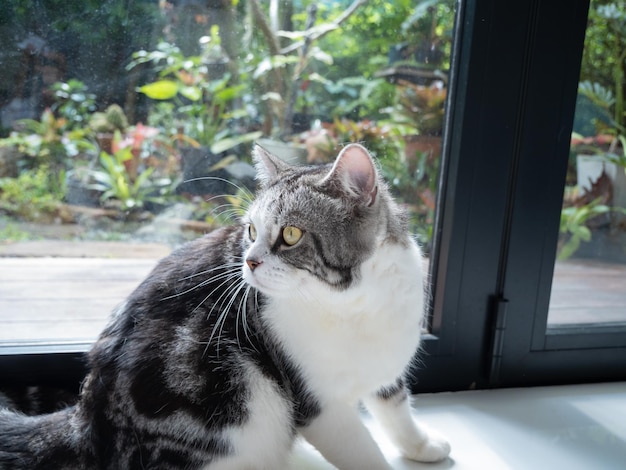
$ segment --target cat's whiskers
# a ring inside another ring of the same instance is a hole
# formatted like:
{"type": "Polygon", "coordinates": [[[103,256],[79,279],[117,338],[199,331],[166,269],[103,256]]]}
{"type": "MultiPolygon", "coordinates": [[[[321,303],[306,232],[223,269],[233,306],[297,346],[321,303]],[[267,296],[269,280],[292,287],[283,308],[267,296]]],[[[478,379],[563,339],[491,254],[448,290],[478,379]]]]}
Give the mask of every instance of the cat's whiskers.
{"type": "Polygon", "coordinates": [[[237,220],[245,213],[245,209],[242,207],[232,203],[225,203],[219,205],[212,209],[211,213],[217,217],[221,217],[227,214],[227,219],[232,219],[237,220]]]}
{"type": "MultiPolygon", "coordinates": [[[[239,325],[241,313],[242,305],[247,297],[247,293],[250,287],[248,284],[245,289],[237,308],[235,326],[235,334],[237,343],[240,350],[241,350],[241,346],[239,334],[239,325]]],[[[244,327],[244,334],[248,337],[247,333],[245,330],[245,323],[242,319],[242,327],[244,327]]],[[[245,318],[245,311],[244,316],[245,318]]]]}
{"type": "Polygon", "coordinates": [[[208,201],[219,197],[223,197],[227,196],[232,197],[238,197],[249,203],[253,201],[254,195],[251,191],[244,187],[237,184],[230,180],[223,178],[212,176],[205,176],[201,177],[193,178],[183,181],[184,183],[200,181],[209,180],[218,181],[223,182],[229,184],[235,188],[239,194],[235,195],[226,194],[222,196],[218,195],[208,199],[208,201]]]}
{"type": "Polygon", "coordinates": [[[193,278],[199,276],[221,269],[234,267],[241,266],[241,262],[243,259],[243,257],[235,257],[238,261],[230,263],[226,263],[212,268],[189,275],[179,279],[181,281],[188,280],[193,278]]]}
{"type": "Polygon", "coordinates": [[[236,337],[239,348],[241,349],[241,345],[239,335],[239,330],[238,326],[240,321],[248,344],[256,351],[258,351],[248,332],[247,311],[248,301],[250,290],[253,288],[249,285],[245,285],[245,289],[240,301],[237,309],[236,322],[236,337]]]}
{"type": "Polygon", "coordinates": [[[187,180],[184,182],[190,182],[206,180],[220,181],[228,184],[236,188],[237,192],[234,194],[224,194],[216,195],[206,199],[206,202],[211,202],[217,199],[235,200],[239,203],[230,203],[222,204],[211,210],[211,214],[217,217],[220,217],[226,214],[228,219],[237,221],[247,210],[254,200],[254,195],[250,190],[231,181],[223,178],[210,176],[204,176],[187,180]],[[216,212],[223,207],[232,207],[232,209],[218,213],[216,212]]]}
{"type": "Polygon", "coordinates": [[[227,275],[239,269],[241,266],[240,262],[229,263],[219,266],[181,278],[179,281],[191,280],[194,277],[200,276],[215,271],[221,270],[228,268],[227,272],[221,272],[216,276],[207,279],[183,291],[162,298],[161,301],[169,300],[173,298],[176,298],[203,287],[222,278],[227,275]]]}
{"type": "MultiPolygon", "coordinates": [[[[202,301],[193,309],[191,313],[194,313],[201,306],[218,290],[223,286],[230,283],[232,279],[234,279],[242,274],[239,269],[233,269],[222,274],[214,277],[212,282],[221,279],[225,279],[208,294],[204,297],[202,301]]],[[[225,295],[223,292],[213,305],[207,316],[207,319],[210,318],[212,312],[221,298],[225,295]]],[[[229,292],[227,291],[231,288],[229,286],[225,292],[229,292]]]]}
{"type": "Polygon", "coordinates": [[[219,328],[219,334],[217,338],[217,343],[216,348],[217,356],[219,356],[219,346],[221,334],[223,330],[223,326],[229,312],[230,307],[234,301],[238,292],[246,285],[242,278],[240,282],[229,286],[226,289],[218,298],[214,303],[209,313],[207,318],[209,318],[215,308],[219,306],[218,310],[221,312],[214,324],[205,352],[208,350],[208,346],[212,343],[213,339],[218,328],[219,328]],[[223,307],[228,298],[229,305],[225,310],[223,307]]]}
{"type": "MultiPolygon", "coordinates": [[[[237,297],[243,288],[244,289],[247,285],[243,279],[240,283],[235,285],[231,290],[232,294],[224,310],[223,317],[217,338],[217,351],[219,356],[219,344],[226,318],[229,314],[237,297]]],[[[237,343],[241,350],[241,346],[239,338],[239,334],[237,325],[239,317],[239,313],[237,312],[236,316],[235,331],[237,343]]]]}
{"type": "MultiPolygon", "coordinates": [[[[230,270],[226,272],[205,280],[194,286],[184,291],[162,299],[162,300],[166,300],[184,295],[190,292],[206,286],[221,279],[225,278],[232,275],[237,270],[230,270]]],[[[203,300],[192,312],[193,314],[198,307],[200,305],[206,301],[214,291],[213,291],[207,296],[203,300]]]]}
{"type": "Polygon", "coordinates": [[[255,311],[258,312],[259,310],[259,304],[258,297],[259,293],[258,289],[255,289],[254,298],[255,307],[255,311]]]}
{"type": "MultiPolygon", "coordinates": [[[[248,323],[247,319],[248,307],[247,309],[250,291],[253,289],[252,286],[248,285],[245,291],[242,301],[239,306],[239,311],[242,311],[242,324],[245,336],[249,343],[255,351],[259,352],[250,337],[248,333],[248,323]]],[[[259,308],[255,304],[255,309],[259,308]]],[[[255,294],[257,292],[255,289],[255,294]]]]}

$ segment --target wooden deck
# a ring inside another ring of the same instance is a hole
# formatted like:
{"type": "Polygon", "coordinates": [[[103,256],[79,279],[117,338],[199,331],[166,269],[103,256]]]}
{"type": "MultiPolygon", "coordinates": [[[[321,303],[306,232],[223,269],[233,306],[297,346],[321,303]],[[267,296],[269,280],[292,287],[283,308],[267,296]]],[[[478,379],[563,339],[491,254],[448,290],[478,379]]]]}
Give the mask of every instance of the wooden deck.
{"type": "MultiPolygon", "coordinates": [[[[31,245],[26,252],[0,252],[0,285],[0,343],[20,343],[25,341],[70,340],[89,340],[95,338],[105,324],[110,313],[149,273],[159,260],[168,250],[133,246],[115,249],[115,245],[91,246],[90,257],[75,257],[82,254],[73,247],[55,253],[60,257],[26,257],[27,253],[38,255],[36,245],[31,245]]],[[[626,266],[620,265],[569,261],[557,263],[551,301],[549,324],[626,322],[626,266]]],[[[40,249],[50,250],[49,246],[40,249]]]]}
{"type": "Polygon", "coordinates": [[[626,265],[574,260],[572,261],[556,262],[551,294],[548,324],[568,325],[580,323],[612,323],[619,322],[626,323],[626,265]]]}

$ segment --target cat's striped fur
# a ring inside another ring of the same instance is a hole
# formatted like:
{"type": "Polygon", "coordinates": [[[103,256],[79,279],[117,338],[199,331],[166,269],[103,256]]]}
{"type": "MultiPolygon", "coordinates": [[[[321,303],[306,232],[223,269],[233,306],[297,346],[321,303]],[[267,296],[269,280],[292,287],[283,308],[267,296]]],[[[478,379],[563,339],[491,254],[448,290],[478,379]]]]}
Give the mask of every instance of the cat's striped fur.
{"type": "Polygon", "coordinates": [[[423,305],[420,251],[407,233],[405,216],[392,199],[365,148],[353,144],[342,151],[334,165],[298,168],[289,166],[258,147],[255,151],[262,186],[241,224],[220,229],[186,245],[165,258],[117,310],[89,354],[90,368],[77,404],[52,414],[30,417],[8,410],[0,411],[0,469],[284,469],[295,434],[300,432],[340,469],[390,468],[360,421],[355,406],[362,399],[407,457],[427,461],[444,459],[450,450],[446,442],[416,426],[410,416],[403,377],[419,344],[423,305]]]}

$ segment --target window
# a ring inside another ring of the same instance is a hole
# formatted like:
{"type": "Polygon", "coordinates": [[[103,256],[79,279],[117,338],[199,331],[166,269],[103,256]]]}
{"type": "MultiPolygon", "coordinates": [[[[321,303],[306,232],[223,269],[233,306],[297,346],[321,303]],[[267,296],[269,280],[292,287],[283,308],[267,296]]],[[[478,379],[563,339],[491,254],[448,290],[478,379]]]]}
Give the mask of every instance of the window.
{"type": "Polygon", "coordinates": [[[454,0],[413,2],[355,1],[328,2],[136,1],[39,2],[13,0],[2,14],[2,57],[7,66],[0,85],[2,129],[0,148],[4,164],[0,181],[0,230],[3,240],[0,352],[11,368],[14,356],[66,352],[71,355],[86,350],[105,324],[110,313],[172,247],[229,222],[242,211],[245,193],[254,189],[254,172],[249,155],[253,140],[294,163],[329,162],[347,141],[362,142],[373,152],[398,199],[411,211],[411,227],[430,259],[455,17],[454,0]]]}
{"type": "Polygon", "coordinates": [[[171,248],[227,222],[241,212],[245,192],[254,190],[254,171],[248,154],[255,139],[268,149],[300,163],[329,162],[345,142],[362,142],[376,155],[397,196],[411,210],[411,226],[429,252],[431,245],[455,9],[452,0],[429,1],[416,8],[404,1],[392,8],[385,2],[274,2],[277,11],[262,2],[124,2],[109,0],[105,2],[11,2],[5,14],[3,55],[8,65],[2,89],[2,147],[7,164],[0,189],[1,231],[9,242],[4,255],[44,255],[56,259],[6,262],[2,342],[91,340],[100,332],[110,312],[171,248]],[[12,243],[12,241],[62,239],[63,243],[12,243]],[[36,287],[29,296],[20,287],[28,280],[36,287]]]}
{"type": "MultiPolygon", "coordinates": [[[[95,178],[89,189],[100,189],[93,211],[70,215],[91,222],[80,225],[79,238],[133,242],[143,237],[163,250],[218,223],[224,223],[223,204],[239,205],[236,187],[205,179],[207,167],[227,181],[246,163],[245,150],[253,139],[276,137],[284,144],[304,126],[305,138],[324,138],[310,159],[319,159],[338,142],[360,140],[372,147],[397,194],[413,211],[414,226],[429,255],[432,284],[432,306],[423,362],[413,386],[415,391],[448,390],[623,378],[626,337],[622,324],[624,308],[618,304],[610,317],[585,323],[569,321],[572,301],[563,282],[579,261],[554,261],[574,232],[568,228],[559,240],[560,223],[572,211],[563,206],[571,138],[580,73],[588,11],[586,0],[548,2],[541,0],[516,4],[488,0],[400,2],[311,2],[317,9],[293,1],[293,9],[272,14],[263,2],[175,2],[134,2],[129,12],[112,0],[101,5],[75,1],[38,9],[40,17],[28,14],[36,4],[12,2],[2,32],[11,39],[1,53],[11,58],[12,77],[29,77],[14,90],[4,83],[3,126],[21,116],[37,120],[49,105],[56,108],[42,121],[55,132],[79,115],[84,116],[79,128],[97,116],[107,126],[113,118],[124,125],[113,134],[112,152],[100,153],[106,144],[79,133],[67,152],[75,152],[63,180],[95,178]],[[98,27],[64,20],[73,16],[91,19],[116,37],[118,55],[102,51],[98,27]],[[113,191],[110,176],[121,171],[129,184],[145,177],[151,191],[139,184],[131,197],[113,191]],[[93,39],[72,49],[71,28],[81,28],[93,39]],[[77,67],[76,55],[94,63],[94,69],[77,67]],[[197,152],[194,143],[201,143],[218,157],[206,162],[207,149],[197,152]],[[132,219],[146,210],[155,212],[152,221],[132,219]],[[425,139],[399,139],[411,129],[425,139]],[[428,141],[429,147],[409,150],[416,140],[428,141]],[[82,152],[92,152],[84,165],[75,165],[82,152]],[[113,104],[119,98],[128,126],[113,104]],[[50,54],[59,45],[70,49],[64,54],[50,54]],[[134,14],[150,19],[134,26],[134,14]],[[162,202],[180,197],[174,209],[162,202]],[[106,211],[122,215],[124,230],[118,230],[119,218],[106,211]],[[296,33],[271,35],[281,29],[296,33]],[[53,83],[67,77],[63,88],[53,83]],[[297,34],[307,30],[321,37],[297,34]]],[[[38,329],[57,337],[55,342],[17,342],[18,334],[3,333],[0,360],[3,380],[78,379],[82,372],[80,358],[90,339],[63,328],[62,332],[38,329]]],[[[51,185],[44,194],[53,194],[61,171],[26,173],[35,186],[39,178],[51,185]]],[[[6,238],[28,237],[23,226],[3,217],[0,228],[6,238]]],[[[156,257],[149,254],[124,275],[139,280],[156,257]]],[[[0,302],[4,313],[20,296],[3,286],[0,302]]],[[[104,276],[107,269],[124,259],[112,259],[90,265],[104,276]]],[[[86,283],[82,272],[93,260],[82,260],[72,275],[86,283]]],[[[34,191],[24,210],[47,201],[34,191]]],[[[98,308],[118,298],[116,293],[95,303],[98,308]]],[[[602,276],[618,270],[622,268],[602,266],[602,276]]],[[[238,172],[238,186],[251,183],[238,172]]],[[[593,2],[591,16],[605,2],[593,2]]],[[[38,141],[51,149],[60,142],[38,141]]],[[[26,340],[36,329],[33,325],[21,338],[26,340]]],[[[57,291],[60,303],[71,298],[57,291]]],[[[28,149],[32,142],[13,142],[28,149]]],[[[3,273],[3,285],[14,277],[3,273]]],[[[101,327],[94,323],[91,338],[101,327]]],[[[67,269],[62,258],[53,261],[67,269]]],[[[81,295],[90,289],[82,283],[81,295]]]]}

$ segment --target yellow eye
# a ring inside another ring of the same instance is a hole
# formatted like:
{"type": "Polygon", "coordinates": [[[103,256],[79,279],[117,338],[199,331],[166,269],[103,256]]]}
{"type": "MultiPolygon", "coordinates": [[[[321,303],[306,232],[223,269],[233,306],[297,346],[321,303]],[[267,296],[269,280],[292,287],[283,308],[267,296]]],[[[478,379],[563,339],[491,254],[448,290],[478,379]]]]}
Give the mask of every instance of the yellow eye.
{"type": "Polygon", "coordinates": [[[249,238],[253,241],[255,241],[257,237],[257,232],[255,227],[254,224],[251,223],[249,226],[248,230],[249,238]]]}
{"type": "Polygon", "coordinates": [[[303,234],[301,229],[293,226],[288,226],[283,229],[282,236],[284,241],[287,245],[292,246],[296,244],[301,239],[303,234]]]}

